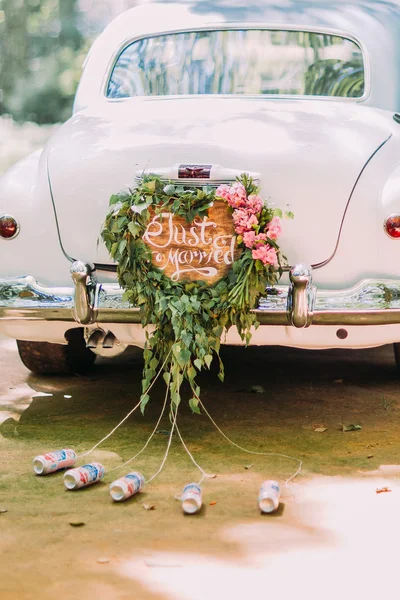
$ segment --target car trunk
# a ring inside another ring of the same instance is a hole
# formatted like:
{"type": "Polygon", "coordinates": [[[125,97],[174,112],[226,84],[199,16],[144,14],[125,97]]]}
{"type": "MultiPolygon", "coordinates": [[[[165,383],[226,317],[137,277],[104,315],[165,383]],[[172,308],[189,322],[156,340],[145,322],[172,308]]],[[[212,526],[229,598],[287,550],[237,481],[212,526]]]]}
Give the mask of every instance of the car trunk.
{"type": "Polygon", "coordinates": [[[281,246],[290,263],[301,262],[315,264],[326,260],[334,251],[345,210],[358,177],[369,158],[390,135],[388,114],[349,102],[306,100],[286,100],[195,97],[189,98],[134,99],[122,102],[104,102],[95,109],[78,113],[60,129],[48,147],[49,174],[63,248],[72,258],[112,265],[105,247],[98,240],[102,224],[106,215],[110,196],[132,185],[138,172],[153,172],[160,169],[170,169],[177,164],[221,165],[224,169],[259,173],[262,193],[271,206],[294,212],[294,220],[284,222],[281,246]]]}

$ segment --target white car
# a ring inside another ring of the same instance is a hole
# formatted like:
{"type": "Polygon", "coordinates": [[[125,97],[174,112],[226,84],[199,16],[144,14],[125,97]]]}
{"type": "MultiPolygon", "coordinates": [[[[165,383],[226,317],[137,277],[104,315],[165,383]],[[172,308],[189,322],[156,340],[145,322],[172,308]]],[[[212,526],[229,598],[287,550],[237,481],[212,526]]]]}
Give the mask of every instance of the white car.
{"type": "MultiPolygon", "coordinates": [[[[284,222],[280,245],[290,265],[273,293],[261,302],[256,314],[261,325],[253,334],[252,344],[310,348],[361,348],[393,343],[399,358],[400,324],[400,116],[395,112],[400,110],[400,6],[387,2],[293,2],[257,3],[247,6],[230,1],[183,4],[146,4],[125,13],[109,25],[90,50],[76,96],[73,116],[55,133],[45,147],[12,167],[0,181],[0,333],[17,340],[22,362],[34,372],[84,371],[98,354],[114,356],[130,345],[144,346],[140,312],[124,302],[116,278],[116,267],[99,237],[111,195],[134,185],[144,172],[156,173],[162,178],[194,185],[230,183],[242,172],[252,173],[272,207],[295,213],[294,220],[284,222]]],[[[230,330],[224,343],[243,343],[235,330],[230,330]]]]}

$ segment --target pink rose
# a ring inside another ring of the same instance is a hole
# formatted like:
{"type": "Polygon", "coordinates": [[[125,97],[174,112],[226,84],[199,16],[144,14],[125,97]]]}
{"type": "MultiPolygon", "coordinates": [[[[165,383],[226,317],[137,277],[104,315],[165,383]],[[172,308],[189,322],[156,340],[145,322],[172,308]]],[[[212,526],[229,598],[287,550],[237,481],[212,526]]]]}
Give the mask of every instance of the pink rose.
{"type": "Polygon", "coordinates": [[[247,196],[246,191],[242,183],[236,182],[230,188],[230,193],[229,197],[228,202],[231,206],[235,208],[244,207],[246,204],[247,196]]]}
{"type": "Polygon", "coordinates": [[[257,248],[252,250],[252,256],[254,260],[261,260],[265,266],[266,265],[269,264],[273,266],[277,266],[278,262],[276,250],[269,245],[259,244],[257,248]]]}
{"type": "Polygon", "coordinates": [[[221,185],[217,188],[216,192],[216,196],[220,197],[228,201],[230,197],[231,187],[232,186],[226,185],[221,185]]]}
{"type": "Polygon", "coordinates": [[[251,231],[253,226],[254,225],[258,225],[258,221],[255,216],[242,209],[238,209],[233,212],[233,219],[235,226],[235,230],[238,234],[242,234],[247,231],[251,231]]]}
{"type": "Polygon", "coordinates": [[[267,238],[267,234],[263,233],[261,233],[257,235],[256,234],[254,242],[256,243],[259,242],[266,242],[267,238]]]}
{"type": "Polygon", "coordinates": [[[244,243],[247,248],[252,248],[254,244],[256,235],[254,230],[246,232],[243,235],[243,239],[244,243]]]}
{"type": "Polygon", "coordinates": [[[261,197],[253,194],[253,195],[248,196],[246,206],[249,211],[255,214],[259,213],[262,209],[264,205],[264,203],[261,197]]]}
{"type": "Polygon", "coordinates": [[[266,254],[266,263],[276,267],[277,265],[278,267],[278,261],[277,254],[275,249],[267,245],[268,246],[264,246],[269,248],[266,254]]]}
{"type": "Polygon", "coordinates": [[[278,216],[275,216],[268,225],[267,230],[267,234],[270,239],[275,240],[280,236],[282,231],[281,220],[278,216]]]}

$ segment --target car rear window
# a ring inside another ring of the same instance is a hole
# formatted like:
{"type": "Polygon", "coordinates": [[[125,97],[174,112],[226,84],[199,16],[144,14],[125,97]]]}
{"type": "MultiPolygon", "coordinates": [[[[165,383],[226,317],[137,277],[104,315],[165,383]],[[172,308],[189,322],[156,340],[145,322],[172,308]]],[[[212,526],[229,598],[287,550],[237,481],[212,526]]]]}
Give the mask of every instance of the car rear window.
{"type": "Polygon", "coordinates": [[[141,39],[132,43],[121,52],[113,68],[107,87],[107,97],[116,99],[137,96],[158,96],[202,94],[289,95],[354,98],[363,97],[365,85],[363,55],[360,47],[354,41],[334,35],[297,31],[241,29],[177,33],[141,39]]]}

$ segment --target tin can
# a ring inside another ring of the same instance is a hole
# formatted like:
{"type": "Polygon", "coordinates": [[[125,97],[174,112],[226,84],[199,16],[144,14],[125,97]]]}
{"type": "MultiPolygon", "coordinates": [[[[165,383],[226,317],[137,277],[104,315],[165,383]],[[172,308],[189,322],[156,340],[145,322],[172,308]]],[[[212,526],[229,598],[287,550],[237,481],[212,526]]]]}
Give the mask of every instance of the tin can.
{"type": "Polygon", "coordinates": [[[185,514],[192,514],[196,513],[201,509],[202,503],[202,496],[201,487],[194,483],[192,483],[185,486],[180,497],[182,505],[182,509],[185,514]]]}
{"type": "Polygon", "coordinates": [[[33,469],[36,475],[44,475],[66,468],[73,466],[76,462],[77,458],[76,453],[71,449],[65,449],[56,451],[42,455],[36,456],[33,461],[33,469]]]}
{"type": "Polygon", "coordinates": [[[280,487],[279,483],[273,480],[266,480],[261,485],[258,501],[259,507],[262,513],[271,513],[277,510],[280,502],[280,487]]]}
{"type": "Polygon", "coordinates": [[[74,469],[69,470],[64,476],[64,485],[69,490],[75,490],[98,482],[105,476],[105,468],[100,463],[94,462],[74,469]]]}
{"type": "Polygon", "coordinates": [[[125,476],[111,483],[110,488],[110,494],[113,500],[119,502],[127,499],[128,498],[141,491],[145,483],[144,477],[141,473],[137,472],[131,472],[125,476]]]}

